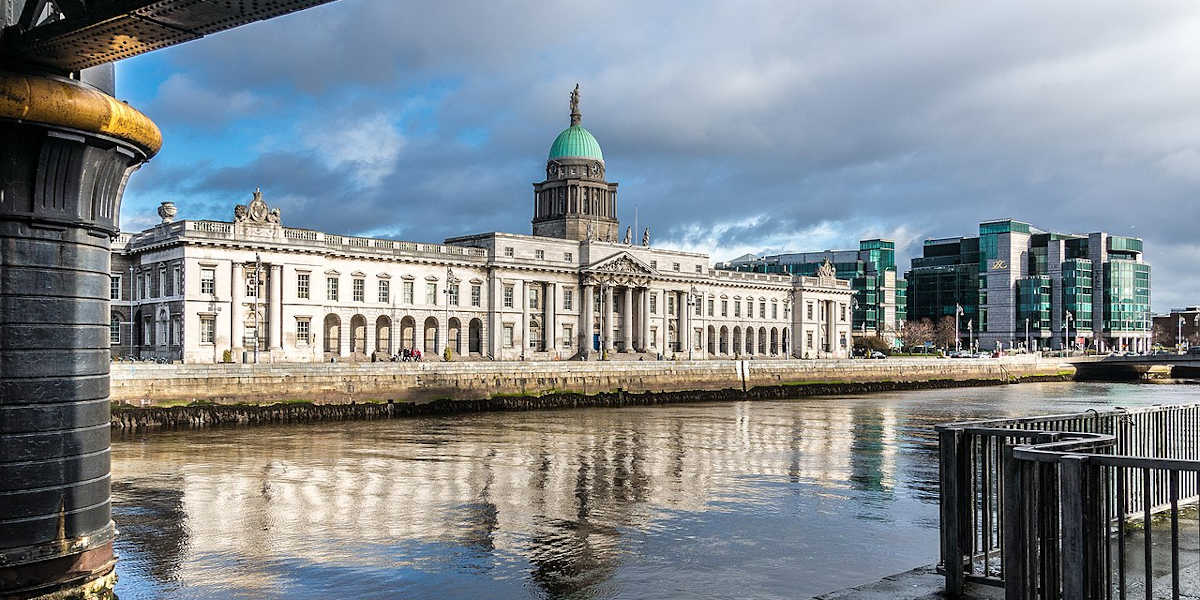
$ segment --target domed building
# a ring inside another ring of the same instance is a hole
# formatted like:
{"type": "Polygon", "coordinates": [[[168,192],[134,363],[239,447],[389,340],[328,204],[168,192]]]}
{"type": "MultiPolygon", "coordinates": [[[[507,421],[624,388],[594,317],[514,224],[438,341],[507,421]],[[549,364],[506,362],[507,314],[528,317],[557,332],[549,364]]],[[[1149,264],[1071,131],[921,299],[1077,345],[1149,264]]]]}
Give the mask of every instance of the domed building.
{"type": "Polygon", "coordinates": [[[579,85],[571,93],[570,125],[555,138],[548,155],[545,181],[534,184],[535,213],[532,221],[533,235],[578,240],[590,239],[616,241],[619,234],[619,223],[617,217],[617,183],[609,183],[605,178],[605,165],[600,145],[592,134],[581,125],[581,114],[579,110],[579,85]]]}
{"type": "Polygon", "coordinates": [[[399,353],[418,351],[424,360],[544,360],[846,357],[849,349],[850,282],[836,278],[832,265],[825,265],[813,276],[716,270],[707,254],[651,246],[650,231],[621,230],[617,210],[617,183],[608,181],[601,145],[581,123],[578,85],[570,96],[570,125],[555,137],[547,157],[545,180],[534,184],[532,234],[492,232],[448,238],[441,244],[357,237],[284,226],[283,211],[269,206],[260,191],[246,204],[234,207],[232,221],[175,219],[176,209],[164,205],[162,223],[139,233],[123,233],[112,247],[111,349],[115,356],[200,363],[227,362],[311,362],[385,360],[399,353]]]}

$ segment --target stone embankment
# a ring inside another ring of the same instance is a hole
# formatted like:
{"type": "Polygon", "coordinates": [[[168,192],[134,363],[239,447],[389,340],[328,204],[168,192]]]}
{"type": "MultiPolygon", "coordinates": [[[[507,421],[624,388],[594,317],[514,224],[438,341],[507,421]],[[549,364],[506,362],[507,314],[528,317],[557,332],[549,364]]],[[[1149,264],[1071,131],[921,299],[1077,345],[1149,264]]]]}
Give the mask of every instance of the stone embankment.
{"type": "Polygon", "coordinates": [[[606,362],[467,362],[234,365],[171,365],[116,363],[112,369],[113,425],[121,428],[199,426],[232,423],[265,423],[388,418],[417,415],[483,411],[643,405],[690,401],[757,399],[996,384],[1069,377],[1070,367],[1030,357],[974,360],[916,359],[803,361],[797,360],[606,362]]]}

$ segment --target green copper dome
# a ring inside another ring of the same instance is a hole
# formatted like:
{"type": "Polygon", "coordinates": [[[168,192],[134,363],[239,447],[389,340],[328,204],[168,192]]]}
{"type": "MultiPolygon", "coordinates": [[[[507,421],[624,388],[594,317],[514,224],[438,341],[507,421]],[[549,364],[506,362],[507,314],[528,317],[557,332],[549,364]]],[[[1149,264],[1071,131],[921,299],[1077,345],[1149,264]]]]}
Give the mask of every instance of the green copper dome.
{"type": "Polygon", "coordinates": [[[563,158],[583,158],[603,161],[602,151],[599,144],[590,132],[581,126],[576,124],[569,127],[560,133],[555,139],[549,152],[548,160],[563,158]]]}

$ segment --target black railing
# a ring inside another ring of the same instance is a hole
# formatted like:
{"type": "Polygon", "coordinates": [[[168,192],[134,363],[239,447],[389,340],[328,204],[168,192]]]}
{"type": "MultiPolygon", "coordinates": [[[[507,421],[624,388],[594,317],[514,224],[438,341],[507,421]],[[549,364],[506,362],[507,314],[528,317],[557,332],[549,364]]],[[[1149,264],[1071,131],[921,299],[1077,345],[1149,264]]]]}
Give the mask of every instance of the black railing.
{"type": "Polygon", "coordinates": [[[941,481],[941,556],[948,594],[958,595],[967,581],[1005,587],[1007,599],[1126,598],[1135,590],[1138,597],[1180,597],[1180,504],[1195,503],[1200,490],[1200,405],[1187,405],[985,421],[965,422],[939,426],[941,481]],[[1154,591],[1156,573],[1169,573],[1171,590],[1154,591]],[[1169,550],[1154,552],[1156,535],[1169,536],[1169,550]],[[1142,551],[1135,561],[1128,545],[1141,543],[1142,551]],[[1166,522],[1155,523],[1156,513],[1168,513],[1169,533],[1166,522]]]}

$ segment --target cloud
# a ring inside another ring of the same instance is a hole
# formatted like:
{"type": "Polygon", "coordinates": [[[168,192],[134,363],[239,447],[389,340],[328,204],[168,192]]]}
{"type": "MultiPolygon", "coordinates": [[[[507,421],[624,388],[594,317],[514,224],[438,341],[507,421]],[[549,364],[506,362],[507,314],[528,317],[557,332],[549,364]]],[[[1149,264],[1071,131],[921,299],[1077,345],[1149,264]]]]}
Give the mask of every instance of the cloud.
{"type": "Polygon", "coordinates": [[[231,120],[265,110],[274,102],[250,90],[237,90],[230,93],[224,93],[205,86],[184,73],[174,73],[158,86],[157,95],[145,111],[161,124],[176,123],[214,127],[226,124],[231,120]]]}
{"type": "Polygon", "coordinates": [[[342,119],[327,129],[313,129],[302,137],[303,143],[317,154],[328,168],[337,169],[343,166],[350,166],[355,172],[357,181],[363,186],[372,187],[378,184],[382,178],[393,172],[405,140],[385,114],[377,114],[372,116],[342,119]]]}
{"type": "Polygon", "coordinates": [[[1200,34],[1200,8],[1188,3],[1085,2],[972,4],[867,2],[849,10],[839,1],[672,4],[618,1],[601,4],[468,1],[425,5],[417,12],[404,3],[343,0],[122,63],[122,75],[135,81],[170,73],[149,101],[167,136],[166,150],[129,185],[129,210],[150,215],[162,195],[179,201],[181,213],[226,217],[230,205],[258,185],[283,207],[287,223],[354,233],[373,231],[427,240],[485,230],[529,231],[530,182],[541,178],[548,143],[566,124],[567,91],[582,82],[584,123],[604,147],[608,175],[620,183],[621,221],[652,226],[656,243],[709,251],[719,260],[747,251],[853,248],[861,237],[890,236],[897,241],[901,271],[926,237],[973,234],[981,220],[1011,216],[1047,229],[1074,232],[1104,230],[1143,236],[1155,274],[1155,307],[1165,298],[1200,295],[1188,256],[1200,216],[1194,188],[1200,168],[1200,63],[1186,60],[1200,34]],[[212,107],[222,107],[214,131],[200,126],[212,107]]]}

